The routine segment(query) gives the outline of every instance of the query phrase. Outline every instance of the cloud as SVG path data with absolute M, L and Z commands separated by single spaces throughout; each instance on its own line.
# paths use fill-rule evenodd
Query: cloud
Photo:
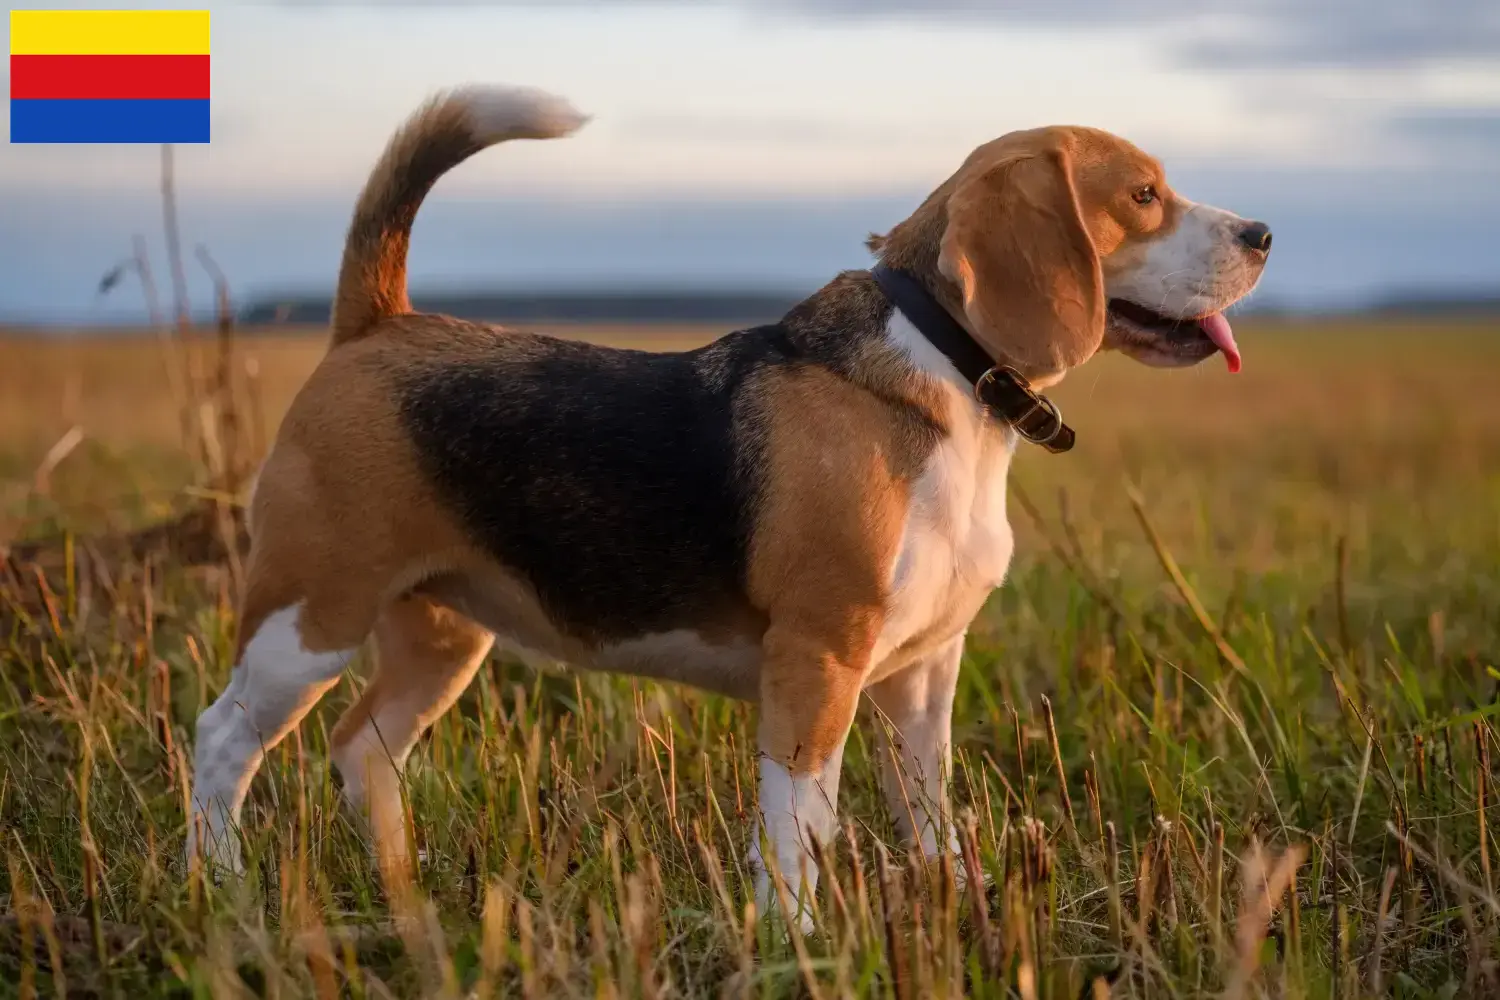
M 664 139 L 719 143 L 730 142 L 751 142 L 759 144 L 782 144 L 803 147 L 814 145 L 887 147 L 892 140 L 892 128 L 876 123 L 801 116 L 728 114 L 724 115 L 654 114 L 630 116 L 618 124 L 619 133 L 643 139 Z M 917 123 L 901 126 L 899 139 L 906 144 L 927 142 L 940 143 L 953 142 L 956 128 L 939 122 Z
M 1387 116 L 1383 123 L 1383 132 L 1394 141 L 1418 145 L 1432 152 L 1437 161 L 1462 158 L 1492 163 L 1500 156 L 1500 109 L 1463 107 L 1398 113 Z
M 781 15 L 832 20 L 987 23 L 1104 32 L 1125 27 L 1160 32 L 1172 55 L 1182 63 L 1225 70 L 1321 66 L 1353 68 L 1380 68 L 1456 59 L 1483 60 L 1500 56 L 1500 4 L 1492 0 L 1207 0 L 1175 5 L 1114 0 L 1042 0 L 1016 5 L 986 0 L 674 0 L 684 8 L 714 3 L 758 15 Z M 418 0 L 278 0 L 281 6 L 307 9 L 338 6 L 606 7 L 642 2 L 638 0 L 454 0 L 432 4 Z
M 1252 12 L 1238 12 L 1236 4 L 1221 1 L 1214 4 L 1227 17 L 1237 15 L 1244 33 L 1231 39 L 1209 40 L 1200 52 L 1184 51 L 1189 60 L 1220 68 L 1325 66 L 1358 69 L 1382 69 L 1463 59 L 1484 60 L 1500 55 L 1500 6 L 1486 0 L 1361 0 L 1357 3 L 1285 0 L 1271 0 Z
M 1060 27 L 1106 29 L 1127 26 L 1170 33 L 1169 42 L 1181 59 L 1226 70 L 1282 65 L 1387 66 L 1458 57 L 1484 58 L 1500 53 L 1500 7 L 1491 0 L 1265 0 L 1201 0 L 1190 5 L 1120 3 L 1107 0 L 1059 0 L 1017 7 L 998 5 L 988 0 L 766 0 L 761 6 L 840 17 L 956 18 Z

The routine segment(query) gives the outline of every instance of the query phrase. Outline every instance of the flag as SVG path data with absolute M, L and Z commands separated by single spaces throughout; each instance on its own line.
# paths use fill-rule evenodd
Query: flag
M 206 10 L 14 10 L 10 12 L 10 142 L 15 143 L 207 143 L 210 139 L 210 13 Z

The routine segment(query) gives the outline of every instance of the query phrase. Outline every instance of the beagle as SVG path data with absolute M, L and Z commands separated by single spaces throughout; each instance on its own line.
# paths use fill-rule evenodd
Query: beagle
M 493 644 L 585 668 L 675 681 L 759 703 L 759 820 L 751 849 L 761 913 L 776 900 L 769 866 L 809 893 L 818 879 L 809 838 L 834 834 L 842 749 L 864 693 L 889 724 L 885 783 L 898 832 L 929 855 L 957 849 L 945 802 L 952 704 L 966 628 L 1006 572 L 1013 546 L 1006 515 L 1006 469 L 1022 439 L 1064 451 L 1074 433 L 1040 392 L 1101 350 L 1120 350 L 1149 365 L 1189 366 L 1221 352 L 1236 371 L 1240 354 L 1222 312 L 1258 282 L 1272 240 L 1267 226 L 1177 196 L 1156 161 L 1126 141 L 1094 128 L 1054 127 L 1011 133 L 978 148 L 907 220 L 869 242 L 877 268 L 842 273 L 775 323 L 731 333 L 702 348 L 674 354 L 613 349 L 411 311 L 405 268 L 411 227 L 422 198 L 447 170 L 496 142 L 567 136 L 587 120 L 563 100 L 535 90 L 472 86 L 435 97 L 397 130 L 359 197 L 347 237 L 327 353 L 289 408 L 252 494 L 251 537 L 231 681 L 198 721 L 187 855 L 238 870 L 237 817 L 258 764 L 330 687 L 367 637 L 374 636 L 377 672 L 331 736 L 344 790 L 379 846 L 406 857 L 398 778 L 416 740 L 466 688 Z

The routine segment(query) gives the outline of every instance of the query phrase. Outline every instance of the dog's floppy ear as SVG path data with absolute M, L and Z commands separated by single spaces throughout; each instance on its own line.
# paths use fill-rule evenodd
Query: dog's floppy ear
M 947 201 L 947 224 L 941 244 L 939 270 L 960 286 L 964 310 L 974 333 L 999 361 L 1015 365 L 1028 378 L 1056 376 L 1088 359 L 1100 347 L 1104 333 L 1106 302 L 1099 258 L 1082 217 L 1068 153 L 1061 147 L 1020 154 L 961 178 Z

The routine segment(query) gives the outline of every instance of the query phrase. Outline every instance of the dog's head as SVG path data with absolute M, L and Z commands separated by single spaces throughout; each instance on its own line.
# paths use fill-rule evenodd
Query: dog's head
M 1190 366 L 1223 351 L 1232 372 L 1239 369 L 1239 354 L 1223 310 L 1252 290 L 1262 273 L 1272 240 L 1267 225 L 1187 200 L 1170 189 L 1160 163 L 1124 139 L 1096 129 L 1065 126 L 1013 132 L 976 149 L 957 172 L 908 220 L 886 237 L 873 237 L 870 245 L 894 266 L 919 253 L 914 244 L 936 243 L 936 270 L 952 284 L 967 326 L 996 359 L 1014 365 L 1036 384 L 1048 384 L 1101 349 L 1118 349 L 1149 365 Z

